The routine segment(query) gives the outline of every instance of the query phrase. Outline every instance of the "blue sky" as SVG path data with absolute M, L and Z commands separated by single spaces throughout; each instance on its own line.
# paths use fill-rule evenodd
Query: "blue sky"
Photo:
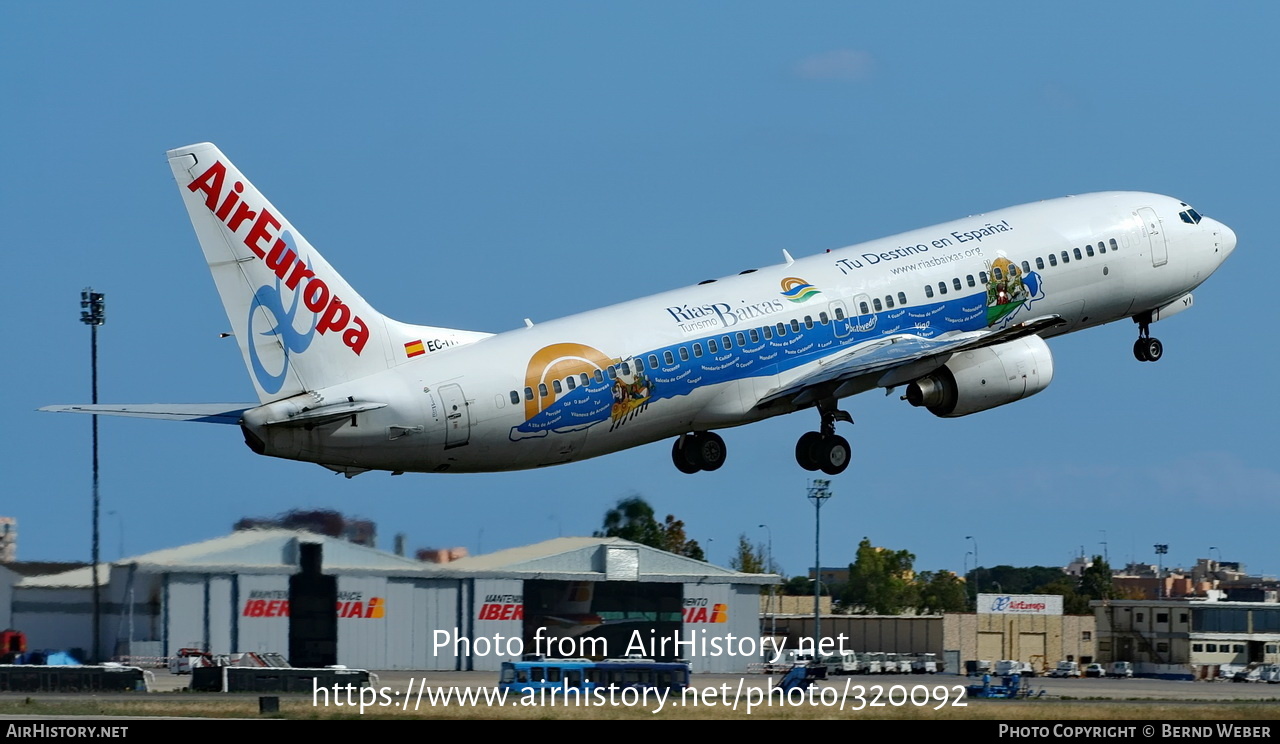
M 1152 328 L 1166 348 L 1158 365 L 1132 359 L 1133 324 L 1120 323 L 1054 340 L 1055 380 L 1046 392 L 1018 404 L 948 421 L 873 392 L 846 401 L 854 459 L 822 513 L 824 565 L 848 564 L 860 539 L 917 554 L 916 569 L 961 569 L 975 537 L 982 564 L 1063 565 L 1079 551 L 1154 563 L 1153 543 L 1169 544 L 1168 565 L 1221 556 L 1261 573 L 1279 574 L 1280 470 L 1275 461 L 1274 310 L 1266 284 L 1278 267 L 1264 221 L 1275 213 L 1280 57 L 1272 35 L 1280 16 L 1274 4 L 1028 3 L 368 3 L 52 3 L 0 3 L 1 209 L 10 260 L 0 299 L 7 342 L 2 371 L 5 440 L 0 514 L 19 518 L 20 559 L 88 560 L 90 540 L 90 419 L 35 412 L 40 405 L 89 401 L 89 330 L 78 322 L 78 292 L 88 284 L 108 295 L 108 319 L 100 334 L 100 399 L 118 403 L 248 401 L 254 394 L 216 294 L 163 155 L 169 147 L 214 141 L 373 305 L 400 321 L 496 332 L 777 262 L 785 248 L 798 257 L 1013 204 L 1103 189 L 1151 190 L 1179 197 L 1238 232 L 1238 251 L 1196 294 L 1196 307 Z M 233 427 L 102 418 L 103 558 L 129 555 L 223 535 L 239 517 L 325 507 L 377 521 L 381 547 L 403 531 L 411 548 L 458 546 L 482 552 L 596 530 L 610 505 L 635 492 L 677 518 L 723 564 L 740 534 L 766 539 L 787 574 L 802 574 L 813 561 L 813 512 L 792 447 L 817 419 L 804 412 L 724 432 L 730 458 L 723 470 L 686 477 L 671 467 L 668 442 L 549 470 L 491 475 L 363 475 L 348 481 L 317 466 L 254 456 Z

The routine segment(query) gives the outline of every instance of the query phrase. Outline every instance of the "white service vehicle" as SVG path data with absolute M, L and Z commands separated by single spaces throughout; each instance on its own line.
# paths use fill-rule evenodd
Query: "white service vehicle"
M 1050 673 L 1050 677 L 1060 677 L 1064 678 L 1069 677 L 1081 678 L 1081 671 L 1078 663 L 1074 661 L 1061 660 L 1057 665 Z

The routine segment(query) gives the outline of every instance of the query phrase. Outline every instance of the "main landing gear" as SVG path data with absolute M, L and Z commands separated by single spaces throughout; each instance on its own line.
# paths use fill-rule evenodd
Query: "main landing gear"
M 1134 342 L 1133 352 L 1136 359 L 1140 361 L 1149 362 L 1159 361 L 1163 354 L 1163 344 L 1157 339 L 1149 336 L 1150 314 L 1146 315 L 1135 316 L 1134 320 L 1139 324 L 1139 338 Z
M 700 471 L 713 471 L 718 469 L 724 464 L 727 452 L 723 439 L 712 431 L 686 433 L 675 440 L 672 451 L 672 459 L 677 469 L 686 474 L 691 474 Z
M 821 419 L 820 431 L 804 433 L 797 442 L 795 453 L 798 464 L 803 468 L 810 471 L 820 470 L 829 475 L 838 475 L 846 469 L 851 459 L 851 449 L 847 440 L 835 433 L 835 422 L 842 421 L 852 423 L 852 418 L 848 413 L 837 409 L 833 400 L 818 403 Z

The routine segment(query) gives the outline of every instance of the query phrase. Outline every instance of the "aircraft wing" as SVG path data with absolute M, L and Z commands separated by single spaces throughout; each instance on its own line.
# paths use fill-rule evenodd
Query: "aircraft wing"
M 758 402 L 762 406 L 788 399 L 796 406 L 805 406 L 822 397 L 844 397 L 876 387 L 891 387 L 917 379 L 942 366 L 954 353 L 1003 343 L 1040 332 L 1066 322 L 1060 315 L 1049 315 L 1014 324 L 1002 329 L 967 332 L 933 339 L 911 334 L 899 334 L 865 342 L 820 363 L 819 368 L 770 392 Z
M 251 408 L 257 407 L 257 403 L 228 403 L 224 404 L 149 404 L 127 405 L 66 405 L 41 407 L 39 411 L 82 413 L 183 421 L 226 424 L 238 424 L 242 413 Z

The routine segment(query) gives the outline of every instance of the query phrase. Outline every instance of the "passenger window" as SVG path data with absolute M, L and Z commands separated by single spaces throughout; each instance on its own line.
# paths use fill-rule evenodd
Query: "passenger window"
M 546 398 L 549 394 L 548 388 L 545 383 L 539 383 L 538 387 L 540 396 Z
M 795 319 L 790 320 L 790 325 L 793 332 L 799 333 L 799 324 L 800 326 L 799 320 Z
M 576 389 L 577 384 L 575 376 L 570 376 L 565 379 L 566 387 L 571 391 Z
M 1056 256 L 1053 254 L 1049 254 L 1048 258 L 1050 266 L 1057 267 L 1058 263 Z
M 907 304 L 906 296 L 904 292 L 899 292 L 898 295 L 899 304 L 903 305 Z
M 1029 274 L 1031 270 L 1029 262 L 1024 260 L 1021 264 L 1022 269 L 1024 275 Z
M 859 303 L 861 313 L 865 315 L 869 313 L 869 309 L 867 304 L 864 300 Z
M 1106 243 L 1100 242 L 1098 245 L 1098 250 L 1099 254 L 1105 254 L 1107 251 Z
M 835 308 L 835 318 L 837 321 L 845 319 L 845 315 L 843 309 L 839 307 Z M 864 307 L 864 313 L 865 311 L 865 305 Z
M 773 337 L 773 330 L 772 326 L 764 326 L 762 329 L 764 340 L 771 340 Z
M 960 279 L 957 277 L 952 279 L 954 289 L 957 291 L 962 291 L 962 284 Z
M 876 297 L 873 301 L 874 310 L 878 311 L 882 310 L 882 305 L 881 301 Z
M 806 329 L 812 329 L 814 326 L 814 322 L 811 316 L 804 316 L 804 322 Z
M 825 311 L 824 312 L 820 312 L 819 317 L 819 323 L 823 325 L 828 325 L 830 321 L 829 317 Z
M 719 349 L 716 339 L 709 339 L 707 343 L 708 352 L 711 354 L 715 354 L 718 353 Z
M 557 395 L 563 392 L 563 387 L 559 379 L 552 381 L 552 387 L 554 391 Z
M 934 291 L 931 285 L 925 285 L 925 294 L 928 299 L 934 297 Z
M 1037 257 L 1035 261 L 1037 269 L 1044 270 L 1045 266 L 1043 258 Z
M 1083 257 L 1080 248 L 1074 248 L 1073 251 L 1074 255 L 1077 260 L 1082 260 Z
M 1118 251 L 1118 246 L 1116 240 L 1113 238 L 1108 241 L 1112 251 Z
M 894 302 L 892 296 L 886 296 L 885 300 L 885 304 L 887 308 L 894 308 Z
M 758 329 L 750 329 L 748 333 L 752 343 L 760 343 L 760 337 Z
M 1094 248 L 1093 244 L 1087 244 L 1085 247 L 1085 252 L 1088 257 L 1092 257 L 1095 255 Z
M 606 373 L 610 380 L 616 380 L 617 376 L 617 371 L 615 367 L 611 365 L 606 369 Z
M 703 348 L 700 342 L 693 344 L 693 352 L 695 357 L 699 357 L 703 356 Z
M 620 366 L 621 373 L 627 376 L 631 376 L 631 370 L 629 362 L 623 362 Z
M 648 365 L 650 369 L 657 369 L 659 365 L 658 358 L 656 355 L 651 355 L 648 357 L 649 365 Z
M 682 361 L 688 361 L 690 357 L 687 347 L 680 346 L 678 349 L 679 356 Z
M 1070 257 L 1067 251 L 1062 251 L 1060 255 L 1061 256 L 1061 260 L 1064 265 L 1070 263 Z
M 520 401 L 520 397 L 517 391 L 514 390 L 510 392 L 510 399 L 513 404 L 518 404 Z
M 938 292 L 942 295 L 947 294 L 947 288 L 945 282 L 939 282 L 937 286 L 938 286 Z
M 590 378 L 587 373 L 580 373 L 581 386 L 585 386 L 589 385 Z
M 727 351 L 733 348 L 732 341 L 730 336 L 726 335 L 727 336 L 722 337 L 722 341 L 723 349 Z
M 996 281 L 1000 281 L 1004 279 L 1002 269 L 999 267 L 993 267 L 993 275 Z
M 980 282 L 984 285 L 988 283 L 988 274 L 984 271 L 980 271 L 978 276 Z
M 597 383 L 603 383 L 604 379 L 604 375 L 602 370 L 598 369 L 594 371 L 594 378 Z
M 670 350 L 664 352 L 664 357 L 665 363 L 669 365 L 674 364 L 674 356 Z
M 524 396 L 526 401 L 532 401 L 534 397 L 532 388 L 527 386 L 524 390 Z
M 970 288 L 975 287 L 975 280 L 973 275 L 967 275 L 966 280 L 967 278 L 967 284 Z
M 746 336 L 741 332 L 736 333 L 736 339 L 740 347 L 746 345 Z

